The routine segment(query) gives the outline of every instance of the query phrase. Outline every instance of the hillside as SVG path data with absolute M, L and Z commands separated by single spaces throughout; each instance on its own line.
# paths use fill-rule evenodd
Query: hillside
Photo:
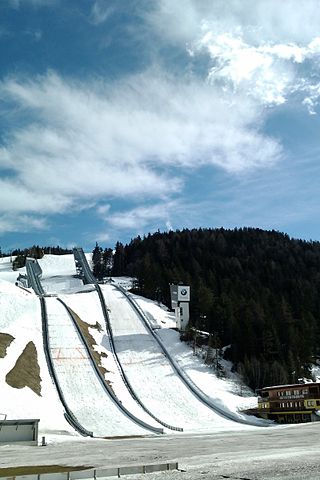
M 142 435 L 151 432 L 133 422 L 128 415 L 123 413 L 124 408 L 131 416 L 141 419 L 146 425 L 164 427 L 138 405 L 128 390 L 114 358 L 98 295 L 92 285 L 83 286 L 81 280 L 75 276 L 73 255 L 45 255 L 39 262 L 43 270 L 42 283 L 47 295 L 43 299 L 46 304 L 50 353 L 55 371 L 66 403 L 81 425 L 96 436 Z M 177 364 L 224 414 L 218 414 L 199 401 L 178 378 L 164 354 L 125 298 L 117 292 L 115 277 L 113 285 L 101 285 L 102 292 L 109 310 L 115 344 L 122 367 L 139 398 L 157 418 L 173 426 L 177 425 L 187 432 L 209 432 L 250 428 L 242 423 L 264 425 L 263 421 L 245 415 L 238 410 L 254 405 L 257 398 L 241 396 L 237 378 L 218 379 L 213 370 L 203 364 L 202 359 L 195 358 L 191 348 L 180 342 L 178 333 L 170 329 L 174 324 L 172 314 L 155 303 L 142 297 L 136 297 L 137 302 L 159 328 L 159 335 Z M 65 409 L 61 403 L 46 360 L 47 352 L 44 348 L 42 317 L 39 299 L 31 289 L 22 289 L 14 285 L 15 277 L 24 270 L 12 273 L 9 258 L 1 258 L 0 263 L 0 297 L 1 307 L 0 330 L 0 364 L 1 414 L 11 418 L 40 418 L 40 432 L 51 442 L 78 435 L 64 417 Z M 70 315 L 59 299 L 67 306 L 87 340 L 93 357 L 106 383 L 117 399 L 118 404 L 112 398 L 97 375 L 90 357 Z M 164 428 L 164 433 L 172 433 L 170 429 Z M 125 285 L 125 279 L 120 278 L 119 282 Z
M 320 311 L 320 243 L 292 239 L 287 235 L 274 231 L 265 231 L 258 229 L 245 228 L 232 230 L 218 229 L 197 229 L 163 233 L 157 232 L 142 239 L 138 236 L 127 245 L 117 244 L 114 260 L 113 274 L 137 277 L 136 292 L 149 298 L 160 300 L 169 305 L 169 284 L 179 282 L 191 285 L 191 324 L 211 333 L 214 346 L 232 346 L 225 351 L 227 356 L 253 389 L 272 384 L 295 382 L 302 377 L 310 377 L 310 365 L 316 362 L 319 355 Z

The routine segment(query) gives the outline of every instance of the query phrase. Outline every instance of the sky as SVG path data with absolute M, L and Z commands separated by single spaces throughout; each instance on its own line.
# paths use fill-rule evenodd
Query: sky
M 319 140 L 320 56 L 320 0 L 165 0 L 0 0 L 0 246 L 3 252 L 32 245 L 82 246 L 90 251 L 97 242 L 104 247 L 158 230 L 206 227 L 253 227 L 283 231 L 296 238 L 320 240 Z

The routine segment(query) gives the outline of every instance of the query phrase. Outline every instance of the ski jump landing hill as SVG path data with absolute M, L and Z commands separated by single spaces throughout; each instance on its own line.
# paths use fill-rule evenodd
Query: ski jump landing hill
M 41 267 L 34 261 L 27 262 L 26 269 L 29 281 L 39 299 L 40 306 L 36 314 L 41 318 L 43 345 L 47 368 L 42 380 L 43 385 L 49 377 L 56 392 L 56 398 L 47 405 L 47 416 L 58 403 L 69 425 L 64 431 L 75 434 L 104 437 L 157 434 L 179 432 L 207 432 L 253 428 L 265 425 L 263 421 L 241 414 L 238 409 L 240 405 L 245 406 L 246 400 L 229 391 L 235 384 L 219 379 L 196 359 L 187 345 L 182 345 L 176 332 L 162 327 L 169 314 L 150 301 L 135 297 L 115 284 L 98 285 L 92 273 L 86 257 L 81 249 L 74 249 L 74 256 L 84 284 L 76 277 L 74 264 L 69 256 L 64 259 L 57 257 L 57 266 L 53 267 L 53 258 L 45 258 L 39 261 Z M 47 436 L 53 429 L 44 418 Z M 203 388 L 201 377 L 206 379 L 207 388 Z M 35 294 L 25 293 L 34 302 Z

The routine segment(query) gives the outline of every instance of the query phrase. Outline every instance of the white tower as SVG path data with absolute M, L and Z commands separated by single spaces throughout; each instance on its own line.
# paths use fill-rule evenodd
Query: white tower
M 185 330 L 189 322 L 189 313 L 190 291 L 190 286 L 180 285 L 170 285 L 171 301 L 172 308 L 175 310 L 176 324 L 177 329 L 183 331 Z

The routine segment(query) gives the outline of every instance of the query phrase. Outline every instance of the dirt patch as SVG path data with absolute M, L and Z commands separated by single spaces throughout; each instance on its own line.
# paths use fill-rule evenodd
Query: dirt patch
M 9 334 L 5 333 L 0 333 L 0 358 L 5 358 L 6 354 L 7 354 L 7 350 L 10 345 L 14 339 L 14 337 Z
M 101 365 L 102 358 L 107 358 L 107 355 L 103 352 L 100 353 L 95 350 L 94 347 L 96 343 L 94 338 L 89 331 L 89 327 L 97 330 L 100 332 L 102 331 L 102 327 L 97 321 L 95 325 L 90 325 L 85 322 L 68 306 L 70 313 L 78 325 L 90 349 L 92 355 L 96 364 L 104 378 L 109 388 L 113 391 L 111 382 L 105 379 L 105 374 L 109 372 Z
M 33 342 L 29 342 L 17 360 L 15 365 L 11 371 L 6 375 L 6 380 L 7 384 L 14 388 L 20 389 L 26 387 L 28 387 L 38 395 L 41 396 L 41 385 L 40 368 L 38 363 L 37 352 L 36 348 Z

